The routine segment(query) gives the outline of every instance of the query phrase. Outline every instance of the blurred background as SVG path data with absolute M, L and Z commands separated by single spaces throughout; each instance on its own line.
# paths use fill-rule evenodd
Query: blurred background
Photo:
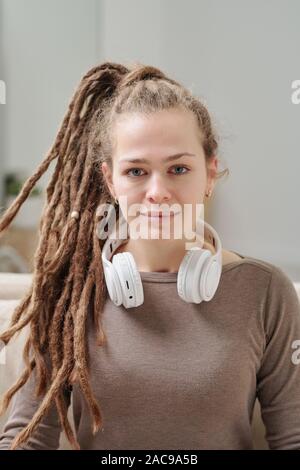
M 300 176 L 299 135 L 300 105 L 292 102 L 292 83 L 300 77 L 298 57 L 300 40 L 300 0 L 186 0 L 154 0 L 150 2 L 137 0 L 0 0 L 0 216 L 17 195 L 23 182 L 34 172 L 53 144 L 70 100 L 83 75 L 96 64 L 104 61 L 125 62 L 138 61 L 156 66 L 194 91 L 207 105 L 220 137 L 220 169 L 229 168 L 231 174 L 218 183 L 206 212 L 206 220 L 213 225 L 220 235 L 224 248 L 249 256 L 256 257 L 280 266 L 294 282 L 300 280 Z M 44 202 L 45 190 L 55 166 L 55 161 L 39 182 L 11 225 L 0 237 L 0 271 L 30 272 L 37 241 L 38 222 Z

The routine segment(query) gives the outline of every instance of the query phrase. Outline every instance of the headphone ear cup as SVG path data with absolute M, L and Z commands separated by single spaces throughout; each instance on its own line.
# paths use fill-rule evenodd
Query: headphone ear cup
M 206 261 L 210 258 L 211 254 L 209 250 L 196 247 L 188 251 L 181 262 L 178 273 L 177 284 L 178 295 L 186 302 L 191 303 L 202 303 L 203 298 L 200 292 L 204 290 L 200 288 L 203 277 L 203 273 L 205 270 Z
M 221 278 L 222 268 L 217 261 L 211 257 L 206 261 L 200 281 L 200 294 L 202 299 L 206 301 L 210 301 L 214 296 L 219 284 L 220 278 Z
M 123 298 L 122 294 L 122 290 L 120 280 L 117 272 L 112 262 L 109 266 L 104 266 L 104 271 L 106 286 L 110 297 L 113 302 L 116 306 L 120 306 L 122 303 Z
M 113 256 L 112 263 L 115 269 L 119 279 L 121 288 L 122 303 L 125 308 L 137 307 L 144 303 L 144 298 L 143 287 L 140 275 L 137 269 L 133 256 L 130 252 L 125 252 L 123 253 L 119 253 Z

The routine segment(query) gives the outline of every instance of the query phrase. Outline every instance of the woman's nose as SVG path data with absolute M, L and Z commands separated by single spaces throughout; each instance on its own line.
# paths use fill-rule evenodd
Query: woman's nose
M 163 178 L 157 177 L 153 177 L 149 183 L 149 187 L 146 194 L 146 198 L 153 203 L 161 203 L 167 201 L 171 198 L 171 195 L 164 182 Z

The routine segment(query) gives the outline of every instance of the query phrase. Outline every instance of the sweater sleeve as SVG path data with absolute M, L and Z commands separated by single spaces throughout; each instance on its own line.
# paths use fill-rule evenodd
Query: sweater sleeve
M 300 306 L 297 294 L 292 282 L 280 268 L 274 266 L 269 284 L 266 298 L 264 316 L 265 346 L 263 355 L 257 375 L 257 396 L 261 406 L 262 419 L 266 428 L 266 438 L 270 449 L 282 450 L 287 449 L 300 450 Z
M 35 391 L 36 369 L 35 367 L 27 381 L 16 393 L 13 397 L 8 409 L 9 411 L 8 418 L 0 436 L 0 450 L 9 450 L 12 442 L 19 432 L 23 430 L 31 420 L 33 416 L 41 404 L 43 397 L 36 398 Z M 58 450 L 59 444 L 60 434 L 62 430 L 55 402 L 54 401 L 47 413 L 40 422 L 31 436 L 28 441 L 19 446 L 14 450 Z M 67 408 L 70 404 L 71 391 L 65 389 L 64 396 Z

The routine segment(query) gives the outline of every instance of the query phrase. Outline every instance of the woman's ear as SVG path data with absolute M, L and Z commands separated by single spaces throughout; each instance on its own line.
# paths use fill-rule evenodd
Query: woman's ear
M 211 192 L 213 191 L 215 184 L 216 180 L 216 176 L 218 169 L 218 159 L 215 155 L 214 157 L 210 158 L 207 163 L 207 190 L 211 190 Z
M 101 168 L 104 178 L 106 184 L 108 189 L 114 199 L 116 197 L 114 189 L 112 174 L 112 171 L 110 167 L 107 163 L 108 162 L 103 162 L 101 166 Z

